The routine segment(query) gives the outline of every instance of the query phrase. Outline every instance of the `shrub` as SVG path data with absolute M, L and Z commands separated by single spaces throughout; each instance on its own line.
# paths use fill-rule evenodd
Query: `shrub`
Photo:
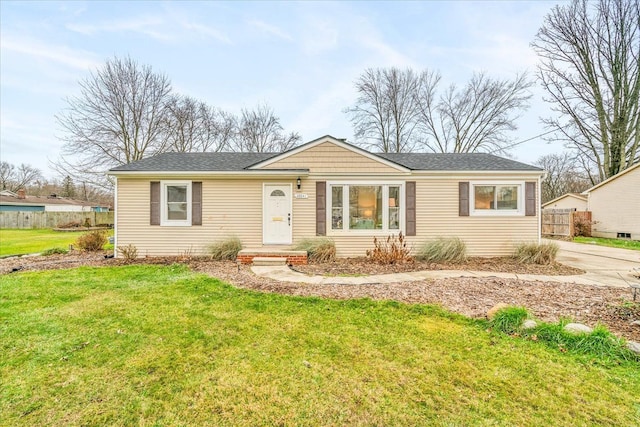
M 420 249 L 416 257 L 420 260 L 432 262 L 438 262 L 461 263 L 465 261 L 467 257 L 466 252 L 466 245 L 460 238 L 454 237 L 449 238 L 441 237 L 432 241 L 425 243 Z
M 573 226 L 574 230 L 573 233 L 573 237 L 591 237 L 591 234 L 593 221 L 590 221 L 583 217 L 578 215 L 572 215 L 573 221 Z
M 412 260 L 412 257 L 410 256 L 411 250 L 407 245 L 405 238 L 401 231 L 397 236 L 391 235 L 384 240 L 379 240 L 375 236 L 373 240 L 374 249 L 366 251 L 366 256 L 374 262 L 387 265 L 391 264 L 395 264 Z
M 64 248 L 56 247 L 45 250 L 41 254 L 41 255 L 46 256 L 48 256 L 56 254 L 67 254 L 68 252 L 68 250 Z
M 507 307 L 502 309 L 501 309 L 496 313 L 494 318 L 490 322 L 493 327 L 508 334 L 512 334 L 520 330 L 524 321 L 531 316 L 524 307 Z
M 334 260 L 336 255 L 336 250 L 335 243 L 332 239 L 324 237 L 318 237 L 316 238 L 303 238 L 294 248 L 294 250 L 303 250 L 307 252 L 308 260 L 314 262 L 329 262 Z
M 136 259 L 138 255 L 137 248 L 134 244 L 130 244 L 126 246 L 118 246 L 118 250 L 122 255 L 125 261 L 130 261 Z
M 521 243 L 516 248 L 512 257 L 522 263 L 546 265 L 552 264 L 555 262 L 559 247 L 556 243 L 545 243 L 541 244 L 533 243 Z
M 225 239 L 215 242 L 209 245 L 207 249 L 212 259 L 217 260 L 235 260 L 239 251 L 242 250 L 242 245 L 241 241 L 238 237 L 234 236 L 230 236 Z
M 102 250 L 103 247 L 107 242 L 106 232 L 100 230 L 96 230 L 82 235 L 76 240 L 76 244 L 82 251 L 91 251 L 93 252 Z

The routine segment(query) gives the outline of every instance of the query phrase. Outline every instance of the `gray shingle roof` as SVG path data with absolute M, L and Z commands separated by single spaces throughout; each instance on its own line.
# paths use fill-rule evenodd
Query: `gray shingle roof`
M 235 153 L 164 153 L 125 165 L 115 167 L 110 171 L 157 172 L 166 171 L 170 172 L 229 171 L 242 171 L 253 165 L 282 153 Z M 454 153 L 375 153 L 380 157 L 412 170 L 439 171 L 542 171 L 542 169 L 512 160 L 485 153 L 470 153 L 466 154 Z
M 413 170 L 442 171 L 543 171 L 540 168 L 512 160 L 485 153 L 377 153 L 377 155 L 388 160 Z
M 152 171 L 241 171 L 254 164 L 265 160 L 278 154 L 279 153 L 241 153 L 217 152 L 215 153 L 208 152 L 204 153 L 164 153 L 135 162 L 113 168 L 111 171 L 141 171 L 139 172 Z

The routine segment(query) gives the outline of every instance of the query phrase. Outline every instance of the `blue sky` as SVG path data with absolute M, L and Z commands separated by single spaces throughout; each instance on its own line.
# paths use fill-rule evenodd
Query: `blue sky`
M 48 162 L 59 158 L 61 143 L 57 138 L 62 134 L 53 117 L 65 107 L 64 97 L 79 93 L 78 82 L 113 56 L 129 56 L 168 76 L 175 91 L 201 99 L 209 104 L 233 112 L 265 102 L 272 106 L 287 131 L 298 131 L 306 142 L 326 134 L 353 140 L 352 126 L 343 110 L 355 102 L 353 83 L 366 67 L 403 67 L 439 69 L 445 83 L 465 84 L 474 71 L 486 71 L 493 77 L 510 78 L 522 71 L 534 72 L 537 59 L 529 44 L 555 2 L 536 1 L 492 2 L 471 1 L 395 2 L 81 2 L 34 2 L 1 0 L 0 5 L 0 159 L 16 164 L 26 163 L 41 169 L 46 176 L 54 177 Z M 542 101 L 542 91 L 536 87 L 531 109 L 521 117 L 515 140 L 527 139 L 545 132 L 538 118 L 550 114 L 549 106 Z M 538 138 L 513 149 L 513 158 L 530 164 L 541 155 L 563 150 Z

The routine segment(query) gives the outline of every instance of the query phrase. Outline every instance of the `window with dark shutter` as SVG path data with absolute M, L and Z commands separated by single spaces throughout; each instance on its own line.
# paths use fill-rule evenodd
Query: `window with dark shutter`
M 536 182 L 525 182 L 525 216 L 536 216 Z
M 192 182 L 192 225 L 202 225 L 202 182 Z
M 406 183 L 406 236 L 416 236 L 416 181 L 411 181 Z
M 161 212 L 160 205 L 160 193 L 161 189 L 160 182 L 150 182 L 150 225 L 160 225 Z
M 322 181 L 318 181 L 316 184 L 316 235 L 321 236 L 326 236 L 326 182 Z
M 459 182 L 459 216 L 469 216 L 469 182 Z

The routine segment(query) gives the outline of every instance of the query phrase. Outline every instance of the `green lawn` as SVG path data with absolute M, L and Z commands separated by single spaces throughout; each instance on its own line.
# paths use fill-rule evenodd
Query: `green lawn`
M 635 240 L 613 239 L 590 237 L 576 237 L 572 240 L 577 243 L 594 244 L 604 246 L 636 250 L 640 250 L 640 241 Z
M 41 252 L 45 250 L 57 247 L 67 249 L 69 245 L 74 243 L 79 236 L 86 233 L 86 231 L 68 232 L 64 232 L 54 231 L 50 229 L 0 229 L 0 256 L 19 255 Z M 109 230 L 109 235 L 113 235 L 113 230 Z
M 177 265 L 92 268 L 11 274 L 0 277 L 0 425 L 214 425 L 218 426 L 307 425 L 461 425 L 640 425 L 640 366 L 630 361 L 618 365 L 558 351 L 534 342 L 489 332 L 485 323 L 451 315 L 436 307 L 364 300 L 339 301 L 265 294 L 237 289 Z

